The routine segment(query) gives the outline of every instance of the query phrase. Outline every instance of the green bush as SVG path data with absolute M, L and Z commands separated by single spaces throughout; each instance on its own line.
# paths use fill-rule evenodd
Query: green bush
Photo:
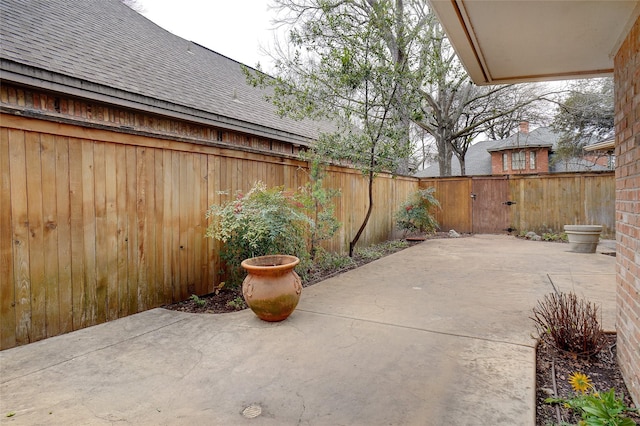
M 434 232 L 439 226 L 433 215 L 433 211 L 441 206 L 438 201 L 434 196 L 435 188 L 430 188 L 419 190 L 412 194 L 405 203 L 402 204 L 395 216 L 397 226 L 406 232 Z
M 221 253 L 221 257 L 225 264 L 231 286 L 240 284 L 245 274 L 240 265 L 242 261 L 247 258 L 272 254 L 288 254 L 297 256 L 301 261 L 298 271 L 305 272 L 310 262 L 306 234 L 313 225 L 313 221 L 304 213 L 304 205 L 296 199 L 295 194 L 286 191 L 281 187 L 267 189 L 266 185 L 259 180 L 248 193 L 237 192 L 234 198 L 221 205 L 212 205 L 208 210 L 206 216 L 212 220 L 207 229 L 206 236 L 214 238 L 224 243 Z

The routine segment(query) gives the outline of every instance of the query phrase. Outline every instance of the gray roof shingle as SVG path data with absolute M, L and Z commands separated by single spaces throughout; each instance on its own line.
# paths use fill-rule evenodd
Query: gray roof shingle
M 34 75 L 43 75 L 37 70 L 44 70 L 72 79 L 76 86 L 116 89 L 125 96 L 134 95 L 137 99 L 160 100 L 165 105 L 196 110 L 200 113 L 217 115 L 299 136 L 304 139 L 316 139 L 320 124 L 277 117 L 273 104 L 264 100 L 265 91 L 249 86 L 246 82 L 240 63 L 168 32 L 117 0 L 1 0 L 0 5 L 1 42 L 0 49 L 4 79 L 13 62 L 34 69 Z
M 527 133 L 518 132 L 505 139 L 499 140 L 496 145 L 488 149 L 489 152 L 514 149 L 530 147 L 545 147 L 554 148 L 559 140 L 559 135 L 546 127 L 541 127 Z
M 470 176 L 477 175 L 489 175 L 492 173 L 491 166 L 491 154 L 487 151 L 503 141 L 489 141 L 481 141 L 471 145 L 467 151 L 465 158 L 465 162 L 466 174 Z M 416 177 L 435 177 L 440 176 L 439 167 L 438 163 L 434 163 L 422 170 L 415 173 Z M 454 156 L 452 159 L 452 176 L 460 176 L 461 172 L 458 159 Z

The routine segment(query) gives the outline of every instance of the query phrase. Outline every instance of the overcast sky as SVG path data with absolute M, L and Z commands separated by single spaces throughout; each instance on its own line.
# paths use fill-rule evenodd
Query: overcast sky
M 273 13 L 267 9 L 268 0 L 136 0 L 143 9 L 142 14 L 153 22 L 176 35 L 204 46 L 226 56 L 250 66 L 255 66 L 259 61 L 264 69 L 269 69 L 270 58 L 260 53 L 260 46 L 268 48 L 273 42 L 273 34 L 271 21 Z

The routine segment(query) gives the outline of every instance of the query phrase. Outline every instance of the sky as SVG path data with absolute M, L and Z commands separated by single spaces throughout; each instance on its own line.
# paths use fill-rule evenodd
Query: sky
M 271 20 L 275 13 L 267 8 L 268 0 L 136 0 L 142 9 L 141 13 L 147 18 L 175 35 L 194 42 L 247 65 L 254 66 L 259 62 L 264 69 L 268 71 L 270 62 L 268 56 L 260 52 L 261 46 L 267 48 L 273 44 L 274 33 Z

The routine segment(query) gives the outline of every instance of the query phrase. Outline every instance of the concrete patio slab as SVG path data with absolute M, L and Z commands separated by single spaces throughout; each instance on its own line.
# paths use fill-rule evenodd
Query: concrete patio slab
M 526 241 L 504 236 L 478 236 L 457 239 L 431 240 L 305 289 L 299 306 L 289 319 L 280 323 L 261 322 L 249 311 L 222 315 L 192 314 L 156 309 L 91 328 L 0 352 L 0 421 L 7 424 L 179 424 L 200 425 L 533 425 L 535 416 L 535 344 L 530 313 L 537 300 L 556 286 L 570 287 L 598 299 L 606 316 L 615 311 L 613 256 L 569 253 L 564 244 Z M 249 418 L 241 413 L 249 406 Z

